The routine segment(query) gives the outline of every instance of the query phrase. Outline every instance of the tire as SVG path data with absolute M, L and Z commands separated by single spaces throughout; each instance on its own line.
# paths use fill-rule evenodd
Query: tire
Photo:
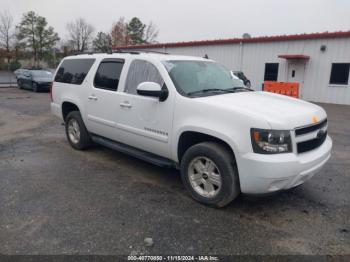
M 22 83 L 21 80 L 17 80 L 17 84 L 19 89 L 23 89 Z
M 246 83 L 246 87 L 251 88 L 251 82 L 248 80 Z
M 89 134 L 81 117 L 81 115 L 79 111 L 71 111 L 67 116 L 65 120 L 65 127 L 67 139 L 72 147 L 75 149 L 79 150 L 83 150 L 91 146 L 91 139 Z M 74 131 L 76 135 L 75 137 L 74 135 Z M 79 135 L 77 134 L 79 131 Z
M 222 207 L 228 204 L 240 194 L 240 187 L 237 166 L 233 155 L 225 146 L 214 142 L 203 142 L 190 147 L 185 153 L 181 161 L 180 167 L 182 180 L 186 188 L 194 199 L 201 203 L 211 206 L 218 207 Z M 205 188 L 204 183 L 211 183 L 211 181 L 216 181 L 212 185 L 213 191 L 206 195 L 204 195 L 206 187 Z M 199 171 L 193 166 L 198 166 L 202 168 L 204 166 L 209 166 L 208 170 L 215 170 L 207 172 L 209 173 Z M 220 177 L 220 182 L 219 184 L 218 177 Z
M 39 93 L 39 88 L 37 83 L 33 82 L 32 85 L 32 87 L 33 91 L 37 93 L 38 91 Z

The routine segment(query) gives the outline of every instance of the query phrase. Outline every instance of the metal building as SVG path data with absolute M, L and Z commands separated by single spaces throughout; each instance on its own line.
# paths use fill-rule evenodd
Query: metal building
M 242 71 L 250 80 L 253 88 L 257 90 L 261 90 L 263 82 L 267 80 L 286 82 L 298 82 L 300 85 L 300 98 L 310 101 L 350 105 L 350 84 L 349 80 L 350 62 L 350 31 L 345 32 L 331 32 L 309 34 L 276 36 L 200 41 L 172 43 L 131 46 L 125 47 L 129 49 L 147 49 L 168 52 L 174 54 L 178 54 L 198 56 L 206 56 L 223 64 L 228 68 L 235 71 Z

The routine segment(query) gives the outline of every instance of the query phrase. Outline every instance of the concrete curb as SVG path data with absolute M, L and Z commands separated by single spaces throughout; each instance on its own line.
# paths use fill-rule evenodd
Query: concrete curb
M 0 88 L 8 88 L 17 87 L 17 84 L 15 83 L 10 83 L 12 84 L 8 83 L 0 83 Z

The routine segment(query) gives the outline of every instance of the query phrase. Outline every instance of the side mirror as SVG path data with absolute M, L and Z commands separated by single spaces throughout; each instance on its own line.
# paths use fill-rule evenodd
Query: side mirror
M 158 97 L 160 102 L 162 102 L 166 100 L 168 96 L 168 91 L 165 85 L 162 88 L 158 83 L 152 82 L 141 82 L 137 87 L 137 92 L 138 94 L 143 96 Z

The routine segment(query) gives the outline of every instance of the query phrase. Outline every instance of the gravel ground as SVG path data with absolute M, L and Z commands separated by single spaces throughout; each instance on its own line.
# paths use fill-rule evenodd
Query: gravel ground
M 102 255 L 139 254 L 209 254 L 228 255 L 232 254 L 281 255 L 343 255 L 350 253 L 350 106 L 322 104 L 329 114 L 329 132 L 334 142 L 333 156 L 320 173 L 300 187 L 268 197 L 257 197 L 241 196 L 226 208 L 220 209 L 208 208 L 192 200 L 186 192 L 176 170 L 160 168 L 114 151 L 98 146 L 83 152 L 74 150 L 67 144 L 62 123 L 50 114 L 48 94 L 7 88 L 0 90 L 0 254 L 98 254 Z

